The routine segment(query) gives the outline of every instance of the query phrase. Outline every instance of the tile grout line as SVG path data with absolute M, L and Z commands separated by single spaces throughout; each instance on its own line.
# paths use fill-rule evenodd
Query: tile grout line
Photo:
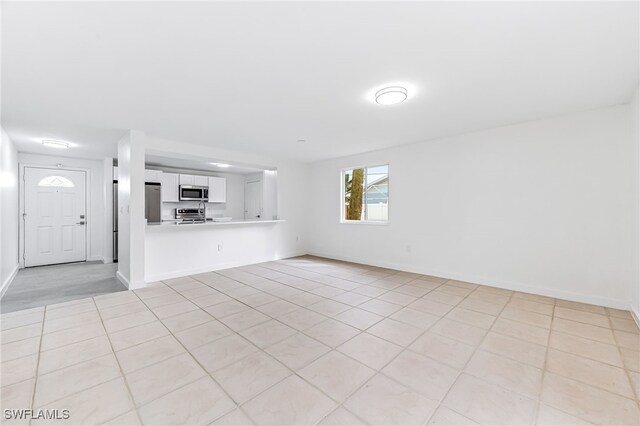
M 128 393 L 128 397 L 133 407 L 133 409 L 140 424 L 143 424 L 139 414 L 129 385 L 119 360 L 113 347 L 110 336 L 106 329 L 102 320 L 102 316 L 94 298 L 92 298 L 95 308 L 101 321 L 100 321 L 111 350 L 111 353 L 117 364 L 120 374 Z M 104 422 L 112 420 L 119 417 L 121 415 L 125 415 L 127 412 L 121 413 L 110 419 Z M 104 382 L 100 384 L 107 383 L 108 382 Z
M 412 389 L 412 388 L 385 374 L 381 371 L 398 358 L 403 352 L 408 351 L 417 353 L 409 348 L 413 343 L 419 339 L 444 318 L 453 309 L 458 305 L 448 305 L 452 307 L 435 322 L 425 329 L 408 344 L 403 347 L 399 353 L 378 369 L 374 369 L 364 364 L 360 361 L 340 351 L 337 351 L 362 365 L 375 371 L 374 375 L 369 378 L 348 395 L 338 406 L 336 409 L 341 407 L 350 413 L 356 415 L 343 406 L 347 400 L 361 389 L 368 383 L 378 374 L 379 374 L 405 388 L 409 389 L 424 399 L 433 400 Z M 340 346 L 356 338 L 383 320 L 380 320 L 363 330 L 355 336 L 339 345 Z M 438 400 L 432 414 L 426 421 L 428 422 L 435 413 L 440 405 Z M 446 281 L 424 295 L 434 291 L 448 282 Z M 389 343 L 400 346 L 383 338 L 373 335 Z M 469 292 L 466 297 L 461 300 L 458 304 L 476 290 L 475 289 Z M 433 358 L 420 354 L 419 355 L 432 359 Z M 457 378 L 452 381 L 451 387 L 455 382 Z M 435 361 L 441 363 L 441 361 L 437 360 Z M 385 319 L 390 318 L 388 315 Z M 489 331 L 486 329 L 485 334 Z M 338 350 L 337 347 L 333 349 Z M 469 324 L 461 323 L 467 325 Z
M 469 357 L 465 363 L 460 369 L 455 379 L 451 383 L 451 384 L 438 403 L 437 407 L 429 418 L 425 423 L 426 424 L 432 419 L 440 405 L 455 412 L 461 414 L 444 404 L 444 402 L 452 389 L 464 373 L 467 366 L 477 353 L 488 334 L 491 329 L 486 329 L 482 340 L 477 344 Z M 510 294 L 508 299 L 496 316 L 496 320 L 504 310 L 508 304 L 512 299 L 515 292 L 510 290 Z M 483 379 L 479 379 L 490 385 L 497 386 Z M 471 293 L 469 293 L 463 300 L 468 298 Z M 475 422 L 475 419 L 469 419 Z M 467 417 L 466 414 L 462 416 Z M 462 304 L 462 301 L 458 302 Z M 476 289 L 480 287 L 476 287 Z
M 326 416 L 322 418 L 318 421 L 321 421 L 327 416 L 337 409 L 337 408 L 342 407 L 342 402 L 338 401 L 337 401 L 332 397 L 327 394 L 321 389 L 319 388 L 314 384 L 308 381 L 303 377 L 299 375 L 297 371 L 295 371 L 291 370 L 288 366 L 284 365 L 285 369 L 286 368 L 296 376 L 300 379 L 304 381 L 306 383 L 319 391 L 333 401 L 337 402 L 338 404 L 336 408 L 330 412 L 325 415 Z M 317 340 L 310 336 L 309 336 L 302 331 L 295 329 L 291 327 L 286 324 L 284 324 L 286 326 L 296 330 L 296 333 L 290 336 L 288 336 L 275 342 L 271 342 L 273 343 L 267 347 L 263 349 L 254 344 L 258 349 L 260 351 L 261 351 L 268 356 L 272 358 L 273 358 L 266 350 L 267 348 L 275 345 L 289 338 L 298 333 L 300 333 L 311 339 L 315 341 L 317 341 Z M 257 394 L 248 400 L 242 403 L 242 405 L 238 405 L 239 409 L 240 408 L 245 404 L 250 401 L 262 394 L 266 392 L 270 389 L 274 387 L 278 384 L 285 380 L 289 377 L 291 377 L 291 375 L 290 375 L 275 383 Z M 299 369 L 300 370 L 313 363 L 326 354 L 336 350 L 336 348 L 329 347 L 329 351 L 320 355 L 313 360 L 306 364 L 306 366 Z M 352 337 L 352 339 L 358 336 L 365 332 L 366 329 L 362 330 L 358 329 L 360 332 L 356 335 Z M 270 315 L 271 320 L 274 320 L 282 324 L 283 324 L 283 323 L 276 318 L 277 317 L 271 317 Z M 349 394 L 345 400 L 358 390 L 361 387 L 357 387 L 359 388 L 353 391 L 353 392 Z M 367 329 L 375 325 L 376 324 L 383 320 L 380 320 L 368 327 L 367 328 Z M 321 322 L 323 322 L 327 321 L 329 319 L 334 319 L 335 321 L 335 318 L 327 317 L 326 319 Z M 238 360 L 235 361 L 232 365 L 247 357 L 243 357 L 242 359 Z M 358 364 L 365 365 L 360 362 L 361 361 L 354 360 L 354 361 L 360 363 Z M 363 386 L 370 380 L 366 380 L 362 385 Z M 237 334 L 244 338 L 239 332 L 234 332 Z M 279 360 L 275 359 L 275 361 L 281 364 L 282 364 Z M 241 303 L 244 303 L 237 299 L 233 299 Z M 277 297 L 281 300 L 285 300 L 280 297 L 276 296 Z M 253 327 L 257 325 L 255 325 L 253 326 L 246 328 L 248 329 Z M 344 324 L 349 326 L 352 327 L 351 325 L 343 323 Z M 330 300 L 332 299 L 325 298 L 325 299 Z M 214 317 L 214 319 L 218 320 L 219 321 L 218 319 Z M 308 328 L 312 328 L 314 326 L 312 326 Z M 347 342 L 343 342 L 342 344 L 346 343 Z M 349 356 L 345 354 L 344 354 L 342 355 Z M 364 367 L 371 368 L 367 366 L 366 366 Z M 251 308 L 255 310 L 257 309 L 253 308 Z M 337 321 L 341 322 L 342 321 L 336 320 Z M 249 284 L 245 284 L 243 285 L 247 285 Z M 286 285 L 288 284 L 284 284 L 282 285 Z M 347 341 L 351 340 L 351 339 L 347 340 Z M 249 342 L 252 343 L 253 345 L 253 342 Z M 318 342 L 321 343 L 322 345 L 322 342 Z M 337 351 L 340 353 L 342 352 Z M 348 358 L 352 359 L 351 357 Z M 223 303 L 225 302 L 220 302 Z M 225 368 L 227 367 L 222 367 Z
M 475 288 L 470 291 L 466 296 L 455 305 L 451 305 L 445 304 L 446 305 L 451 306 L 451 307 L 448 312 L 441 316 L 440 319 L 433 324 L 426 330 L 413 340 L 415 341 L 416 340 L 424 334 L 431 328 L 434 326 L 452 310 L 458 306 L 464 300 L 476 290 L 483 286 L 477 285 L 475 285 Z M 439 288 L 441 287 L 451 280 L 448 280 L 444 282 L 423 295 L 424 296 L 435 291 Z M 353 339 L 357 337 L 376 324 L 382 320 L 379 321 L 371 325 L 365 329 L 359 331 L 361 332 L 357 335 L 348 340 L 348 341 Z M 508 302 L 512 298 L 514 293 L 516 292 L 510 291 L 510 296 L 508 300 L 503 306 L 502 310 L 501 311 L 507 306 Z M 393 288 L 396 288 L 403 285 L 409 285 L 409 283 L 414 281 L 417 279 L 414 279 L 404 284 L 400 284 Z M 469 324 L 464 323 L 451 318 L 449 318 L 449 319 L 462 324 L 469 326 Z M 385 375 L 385 377 L 386 377 L 393 380 L 394 382 L 398 383 L 404 387 L 406 387 L 406 386 L 389 377 Z M 485 334 L 486 335 L 490 330 L 491 329 L 486 329 Z M 413 352 L 415 352 L 407 347 L 403 349 L 409 350 Z M 501 386 L 495 385 L 506 390 L 511 391 Z M 393 291 L 393 289 L 389 290 L 382 294 L 385 294 L 389 292 L 389 291 Z M 390 342 L 385 339 L 381 338 L 384 340 L 388 342 L 393 344 L 393 342 Z M 335 317 L 331 319 L 342 322 L 340 320 L 336 320 Z M 354 359 L 354 360 L 361 364 L 363 364 L 359 361 Z M 392 359 L 389 363 L 393 361 L 397 356 Z M 352 358 L 346 354 L 342 354 L 348 356 L 351 360 Z M 353 392 L 350 396 L 358 390 L 360 389 L 358 388 L 357 390 Z M 403 351 L 402 351 L 397 355 L 399 356 Z M 337 350 L 337 348 L 333 348 L 333 350 Z M 389 316 L 384 317 L 389 319 Z M 369 380 L 368 380 L 364 383 L 366 384 Z M 352 326 L 349 324 L 345 324 L 350 326 Z M 381 372 L 378 369 L 377 372 Z M 340 406 L 342 406 L 342 403 L 340 403 Z M 458 287 L 461 288 L 466 288 L 464 287 Z M 529 398 L 530 399 L 531 398 L 527 396 L 527 398 Z M 445 294 L 449 294 L 447 293 L 442 293 Z M 341 353 L 343 352 L 337 351 Z M 387 362 L 387 364 L 385 366 L 389 364 Z M 343 344 L 346 343 L 345 341 Z M 498 318 L 497 315 L 496 318 Z M 331 300 L 333 299 L 328 299 Z M 408 306 L 403 306 L 406 307 Z M 382 374 L 384 373 L 379 373 Z
M 623 367 L 623 368 L 633 395 L 635 396 L 635 402 L 640 410 L 640 396 L 638 393 L 631 376 L 630 372 L 625 363 L 620 344 L 613 325 L 613 321 L 611 319 L 610 315 L 607 315 L 615 343 L 616 341 L 616 345 Z M 640 333 L 637 338 L 640 339 Z
M 584 337 L 584 339 L 610 346 L 616 348 L 621 357 L 622 367 L 615 365 L 596 359 L 590 358 L 586 356 L 559 349 L 549 347 L 548 349 L 551 349 L 555 351 L 564 353 L 574 357 L 581 358 L 616 369 L 622 370 L 629 379 L 628 369 L 624 365 L 621 354 L 621 347 L 617 342 L 614 331 L 614 329 L 608 329 L 614 337 L 615 345 L 608 344 L 603 342 Z M 630 400 L 636 399 L 630 397 L 592 383 L 581 380 L 577 377 L 571 377 L 558 373 L 546 370 L 551 374 L 572 380 L 582 384 L 616 396 Z M 631 385 L 633 395 L 635 395 L 633 385 Z M 560 331 L 555 333 L 563 334 Z M 577 417 L 573 413 L 572 416 Z M 604 327 L 599 327 L 606 330 Z M 576 337 L 582 337 L 581 335 Z M 545 366 L 546 364 L 546 358 L 545 360 Z
M 204 377 L 209 377 L 224 394 L 228 399 L 234 403 L 235 407 L 234 409 L 238 408 L 239 406 L 231 396 L 212 376 L 209 372 L 191 352 L 184 345 L 162 321 L 152 310 L 151 312 L 163 326 L 168 330 L 170 335 L 197 364 L 205 374 L 204 376 L 177 388 L 173 389 L 166 393 L 153 399 L 153 400 L 139 406 L 141 407 L 159 399 L 169 394 L 192 384 L 200 380 Z M 213 422 L 233 411 L 232 409 L 211 420 Z M 149 310 L 148 306 L 136 293 L 136 295 Z M 137 412 L 139 407 L 134 403 Z M 138 371 L 149 366 L 146 366 L 136 371 Z M 203 309 L 198 307 L 198 309 L 204 311 Z M 152 364 L 154 365 L 160 362 Z M 162 362 L 167 360 L 163 360 Z
M 210 376 L 207 370 L 196 360 L 195 360 L 205 373 L 204 376 L 198 378 L 192 381 L 171 390 L 158 396 L 152 400 L 148 401 L 143 404 L 137 404 L 135 401 L 129 388 L 125 373 L 121 369 L 121 373 L 123 378 L 127 384 L 127 388 L 131 396 L 133 405 L 139 420 L 143 424 L 138 411 L 139 408 L 159 399 L 169 394 L 192 384 L 202 379 L 202 378 Z M 194 358 L 190 351 L 185 347 L 181 343 L 166 326 L 161 319 L 156 316 L 157 321 L 166 329 L 168 333 L 167 335 L 145 341 L 128 347 L 121 350 L 127 350 L 141 345 L 170 335 L 176 339 L 183 347 L 190 356 Z M 181 353 L 169 357 L 160 361 L 154 362 L 129 372 L 130 373 L 136 372 L 148 367 L 154 366 L 173 358 L 183 355 L 185 353 Z M 133 291 L 132 291 L 143 304 L 145 302 Z M 115 333 L 137 327 L 135 326 L 123 330 L 119 330 Z M 150 312 L 155 315 L 146 304 L 145 305 Z M 149 324 L 150 322 L 146 323 L 140 324 L 138 326 Z M 117 361 L 116 351 L 114 350 L 114 355 Z M 109 333 L 105 331 L 108 336 Z
M 546 375 L 550 374 L 577 382 L 584 386 L 590 387 L 603 392 L 622 398 L 633 401 L 636 405 L 640 405 L 636 399 L 620 394 L 609 389 L 603 388 L 595 384 L 580 380 L 576 377 L 570 377 L 562 374 L 549 371 L 547 367 L 549 348 L 575 357 L 582 358 L 602 364 L 614 368 L 623 370 L 629 382 L 633 394 L 635 395 L 635 390 L 631 381 L 629 373 L 622 359 L 621 350 L 616 338 L 613 327 L 609 329 L 614 338 L 615 345 L 607 344 L 608 345 L 617 348 L 623 367 L 618 366 L 584 356 L 565 351 L 547 346 L 547 350 L 545 354 L 545 359 L 543 375 L 543 382 Z M 578 415 L 566 412 L 565 410 L 546 403 L 545 404 L 556 410 L 586 422 L 591 423 L 590 421 L 584 419 Z M 581 336 L 577 336 L 591 341 L 603 344 L 606 344 L 606 343 Z M 606 314 L 610 324 L 611 324 L 609 313 Z M 597 327 L 607 330 L 607 328 L 596 326 Z M 556 333 L 564 334 L 561 331 Z M 553 332 L 552 328 L 549 332 Z M 548 339 L 550 340 L 551 333 Z M 561 319 L 565 318 L 559 317 Z M 575 336 L 570 334 L 568 335 Z
M 542 396 L 544 383 L 547 370 L 549 348 L 550 344 L 552 329 L 553 325 L 553 321 L 555 317 L 556 304 L 554 303 L 552 310 L 551 321 L 550 328 L 547 335 L 547 341 L 545 347 L 545 354 L 542 368 L 542 372 L 540 380 L 540 386 L 538 391 L 537 404 L 534 419 L 534 424 L 538 424 L 539 420 L 540 412 L 540 408 L 542 403 Z
M 41 331 L 39 340 L 37 356 L 35 369 L 34 376 L 34 382 L 32 388 L 31 405 L 30 409 L 35 409 L 35 399 L 37 387 L 38 380 L 39 374 L 38 376 L 39 368 L 42 342 L 44 333 L 44 329 L 46 317 L 46 306 L 45 306 L 42 313 L 42 320 Z M 34 419 L 29 419 L 29 425 L 31 425 Z

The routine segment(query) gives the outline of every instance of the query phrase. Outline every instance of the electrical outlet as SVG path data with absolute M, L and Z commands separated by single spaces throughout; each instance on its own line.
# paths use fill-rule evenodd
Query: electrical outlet
M 222 252 L 223 246 L 222 244 L 218 244 L 218 249 L 219 253 L 221 250 Z
M 412 246 L 410 245 L 406 245 L 405 249 L 406 251 L 406 252 L 410 253 L 412 250 Z

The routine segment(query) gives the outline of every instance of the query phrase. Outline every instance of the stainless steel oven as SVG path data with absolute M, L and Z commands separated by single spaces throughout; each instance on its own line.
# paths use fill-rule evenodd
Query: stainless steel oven
M 205 221 L 205 209 L 201 208 L 175 208 L 175 219 L 180 220 L 184 222 L 192 222 Z
M 179 199 L 182 201 L 208 201 L 208 187 L 203 186 L 183 185 L 179 185 Z

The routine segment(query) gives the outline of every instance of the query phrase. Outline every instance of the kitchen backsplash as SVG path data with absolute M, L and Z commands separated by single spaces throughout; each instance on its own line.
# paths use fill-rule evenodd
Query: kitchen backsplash
M 190 201 L 182 201 L 184 202 L 174 203 L 166 202 L 162 203 L 162 220 L 168 220 L 175 219 L 175 208 L 198 208 L 198 202 Z M 206 211 L 207 217 L 223 217 L 227 216 L 227 212 L 226 203 L 218 204 L 207 203 L 206 207 Z

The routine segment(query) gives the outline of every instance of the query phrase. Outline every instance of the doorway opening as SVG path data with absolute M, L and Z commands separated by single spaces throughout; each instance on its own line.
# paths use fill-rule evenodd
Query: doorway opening
M 245 183 L 245 201 L 244 220 L 259 220 L 262 215 L 262 180 L 250 180 Z

